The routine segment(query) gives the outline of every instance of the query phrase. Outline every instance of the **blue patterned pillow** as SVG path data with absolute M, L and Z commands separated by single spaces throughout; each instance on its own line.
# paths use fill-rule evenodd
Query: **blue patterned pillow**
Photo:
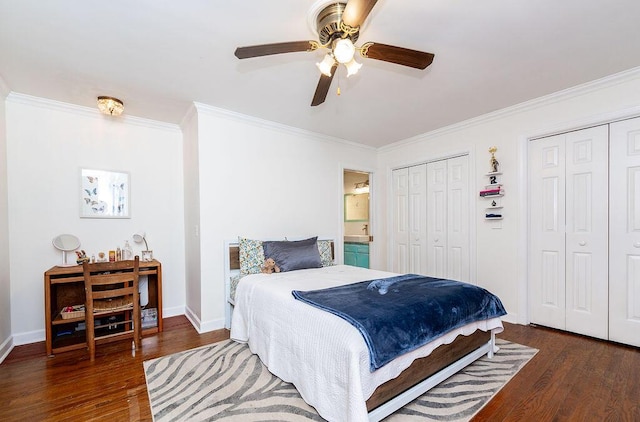
M 231 300 L 231 301 L 235 302 L 235 297 L 238 284 L 242 276 L 238 274 L 235 275 L 230 277 L 230 287 L 229 296 Z
M 317 242 L 320 255 L 322 264 L 323 267 L 330 266 L 334 265 L 334 261 L 332 255 L 332 251 L 331 247 L 332 241 L 330 240 L 318 240 Z
M 262 241 L 249 239 L 240 237 L 239 240 L 239 251 L 240 271 L 241 275 L 255 274 L 260 273 L 265 259 Z

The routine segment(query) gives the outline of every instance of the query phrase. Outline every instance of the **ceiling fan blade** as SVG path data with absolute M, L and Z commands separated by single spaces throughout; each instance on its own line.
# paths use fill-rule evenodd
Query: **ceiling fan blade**
M 368 42 L 363 45 L 360 50 L 362 57 L 384 61 L 393 63 L 418 69 L 424 69 L 431 64 L 434 58 L 434 54 L 419 51 L 405 48 L 376 43 L 372 43 Z
M 286 53 L 308 51 L 315 51 L 319 46 L 316 41 L 295 41 L 293 42 L 287 42 L 241 47 L 237 48 L 234 53 L 237 58 L 242 59 L 270 55 Z
M 331 69 L 331 76 L 327 76 L 322 73 L 312 100 L 311 106 L 317 106 L 323 103 L 326 99 L 327 94 L 337 69 L 337 64 L 334 64 Z
M 361 26 L 377 2 L 377 0 L 348 0 L 346 7 L 342 16 L 342 21 L 347 25 L 353 28 Z

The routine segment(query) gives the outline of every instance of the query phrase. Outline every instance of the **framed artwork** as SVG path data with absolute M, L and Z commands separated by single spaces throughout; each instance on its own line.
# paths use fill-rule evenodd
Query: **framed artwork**
M 129 172 L 121 172 L 90 169 L 81 169 L 80 198 L 80 218 L 130 218 L 130 202 L 129 198 L 130 190 Z

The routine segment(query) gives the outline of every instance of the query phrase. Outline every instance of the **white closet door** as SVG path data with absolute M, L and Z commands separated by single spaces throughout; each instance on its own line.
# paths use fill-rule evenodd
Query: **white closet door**
M 603 339 L 608 339 L 608 163 L 608 126 L 605 125 L 568 133 L 566 137 L 566 209 L 566 330 Z
M 529 285 L 531 322 L 559 329 L 565 329 L 565 202 L 565 135 L 558 135 L 530 142 L 528 147 L 529 167 L 530 212 L 529 237 L 530 241 L 529 254 Z
M 447 186 L 448 177 L 447 164 L 447 160 L 432 162 L 427 164 L 427 257 L 428 267 L 425 274 L 434 277 L 446 278 L 448 275 L 447 260 L 448 242 L 448 226 L 447 211 L 448 207 L 447 198 L 448 191 Z
M 609 336 L 611 340 L 640 347 L 640 118 L 611 124 L 610 211 L 611 215 L 610 234 L 609 298 L 610 302 L 609 317 Z
M 427 270 L 426 250 L 427 238 L 426 192 L 426 184 L 427 180 L 426 173 L 427 166 L 425 164 L 409 167 L 409 246 L 410 250 L 409 255 L 409 272 L 416 274 L 424 274 Z
M 398 273 L 404 274 L 409 272 L 409 206 L 409 172 L 408 168 L 393 170 L 392 176 L 393 214 L 392 271 Z
M 447 184 L 447 245 L 448 249 L 447 256 L 447 278 L 455 280 L 470 281 L 469 252 L 470 235 L 469 230 L 469 215 L 470 211 L 469 200 L 468 156 L 462 156 L 447 160 L 447 169 L 448 173 Z
M 529 145 L 529 177 L 531 200 L 530 223 L 530 266 L 531 322 L 605 339 L 608 337 L 608 185 L 608 129 L 606 125 L 532 141 Z

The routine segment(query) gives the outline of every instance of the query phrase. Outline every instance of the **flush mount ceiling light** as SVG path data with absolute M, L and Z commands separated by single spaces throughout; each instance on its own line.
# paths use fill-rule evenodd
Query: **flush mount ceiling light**
M 104 114 L 113 116 L 117 116 L 121 115 L 124 109 L 124 105 L 122 101 L 116 98 L 107 96 L 99 96 L 97 99 L 98 109 Z

